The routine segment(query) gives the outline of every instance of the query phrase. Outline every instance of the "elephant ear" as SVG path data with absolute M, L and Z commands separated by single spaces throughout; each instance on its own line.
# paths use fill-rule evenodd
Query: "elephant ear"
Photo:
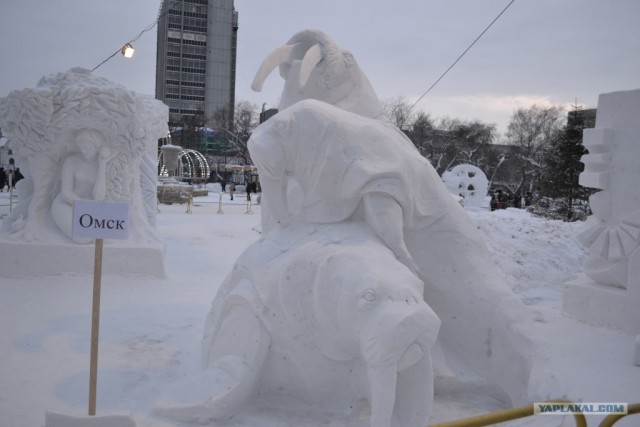
M 298 248 L 299 256 L 282 272 L 279 282 L 279 303 L 285 313 L 287 325 L 291 328 L 289 336 L 301 336 L 312 337 L 315 344 L 320 352 L 326 357 L 332 360 L 343 361 L 352 360 L 354 352 L 350 351 L 340 344 L 340 339 L 327 330 L 328 320 L 318 317 L 319 311 L 330 318 L 335 318 L 335 310 L 339 303 L 340 294 L 327 289 L 326 269 L 319 267 L 324 264 L 317 261 L 317 248 L 314 243 Z M 318 303 L 322 306 L 318 309 Z

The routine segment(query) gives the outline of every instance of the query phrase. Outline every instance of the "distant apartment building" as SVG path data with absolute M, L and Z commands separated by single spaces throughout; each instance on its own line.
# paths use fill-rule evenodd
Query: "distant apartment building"
M 156 90 L 155 96 L 169 107 L 171 125 L 180 125 L 186 119 L 201 115 L 204 120 L 224 110 L 232 121 L 235 100 L 236 52 L 237 44 L 238 14 L 235 9 L 233 0 L 163 0 L 160 7 L 157 36 Z

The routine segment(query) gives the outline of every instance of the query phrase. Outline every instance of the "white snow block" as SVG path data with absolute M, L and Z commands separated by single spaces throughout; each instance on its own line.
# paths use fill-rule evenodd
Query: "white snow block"
M 69 415 L 56 413 L 48 411 L 47 410 L 45 418 L 45 427 L 136 427 L 136 421 L 129 415 L 116 414 L 108 415 L 97 415 L 93 416 L 85 415 Z
M 595 128 L 591 129 L 584 129 L 583 134 L 583 145 L 588 149 L 590 154 L 603 153 L 609 151 L 610 149 L 613 138 L 613 130 L 610 128 Z
M 92 274 L 94 266 L 95 248 L 93 244 L 82 245 L 64 244 L 38 244 L 0 240 L 0 253 L 13 253 L 12 257 L 0 256 L 0 277 L 15 278 L 64 274 Z M 159 244 L 152 246 L 126 246 L 114 240 L 106 240 L 103 251 L 102 272 L 106 275 L 114 274 L 121 275 L 129 274 L 156 277 L 166 277 L 164 262 L 164 244 Z
M 601 189 L 607 189 L 609 181 L 609 176 L 608 172 L 582 172 L 579 176 L 579 184 L 585 187 Z

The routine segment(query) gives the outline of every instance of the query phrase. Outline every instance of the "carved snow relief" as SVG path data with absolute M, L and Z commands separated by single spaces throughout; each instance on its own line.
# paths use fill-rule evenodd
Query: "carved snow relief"
M 2 237 L 10 241 L 60 243 L 71 243 L 70 229 L 73 199 L 130 202 L 132 215 L 131 243 L 158 242 L 155 226 L 156 202 L 156 162 L 157 138 L 166 135 L 168 110 L 161 102 L 139 95 L 82 69 L 77 68 L 66 72 L 43 77 L 36 88 L 14 91 L 0 101 L 0 124 L 10 139 L 16 161 L 25 177 L 16 187 L 20 202 L 2 225 Z

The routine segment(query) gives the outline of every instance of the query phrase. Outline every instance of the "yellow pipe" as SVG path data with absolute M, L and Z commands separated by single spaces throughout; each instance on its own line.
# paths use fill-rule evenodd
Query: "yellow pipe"
M 609 415 L 603 419 L 599 426 L 600 427 L 610 427 L 614 425 L 617 421 L 626 416 L 640 413 L 640 403 L 637 403 L 628 405 L 628 410 L 627 414 L 613 414 Z
M 431 425 L 430 427 L 483 427 L 499 423 L 526 417 L 534 415 L 534 404 L 522 406 L 486 414 L 483 414 L 458 420 Z M 576 424 L 576 427 L 587 427 L 586 419 L 581 411 L 573 413 Z M 558 399 L 549 401 L 549 403 L 556 402 L 569 403 L 573 403 L 572 401 Z

